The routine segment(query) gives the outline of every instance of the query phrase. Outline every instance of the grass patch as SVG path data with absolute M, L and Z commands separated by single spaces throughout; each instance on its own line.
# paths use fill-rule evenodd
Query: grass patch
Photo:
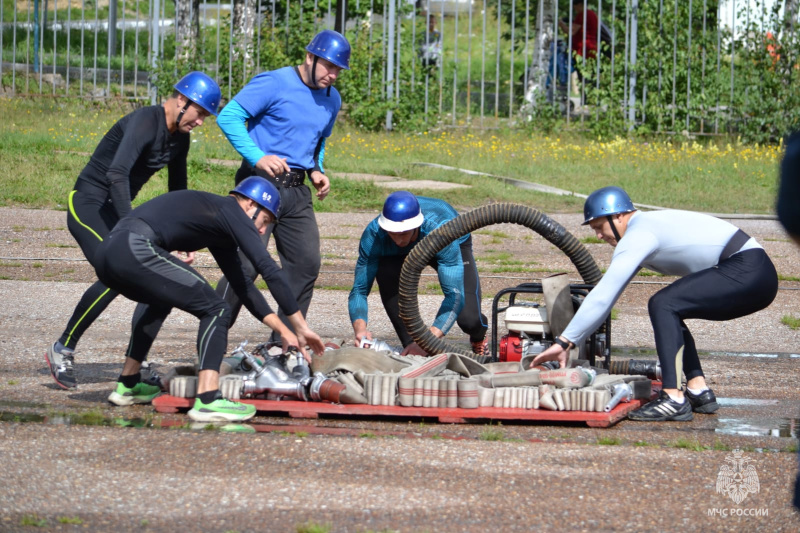
M 77 245 L 65 244 L 52 243 L 48 243 L 44 245 L 47 248 L 75 248 L 79 247 Z
M 584 237 L 580 239 L 579 239 L 581 243 L 586 244 L 601 244 L 605 242 L 601 239 L 600 239 L 595 236 L 587 236 L 589 237 Z
M 377 435 L 372 432 L 364 432 L 357 435 L 361 438 L 366 438 L 370 439 L 377 438 Z
M 43 268 L 43 263 L 39 262 L 35 262 L 32 264 L 32 268 Z
M 713 450 L 718 451 L 729 451 L 733 449 L 730 445 L 723 443 L 719 441 L 715 441 L 714 445 L 712 447 Z
M 473 232 L 473 234 L 484 235 L 488 235 L 500 239 L 504 239 L 509 238 L 509 235 L 501 231 L 493 230 L 482 230 L 484 229 Z
M 15 385 L 19 384 L 19 382 L 18 380 L 10 379 L 12 380 L 8 380 L 7 384 L 12 386 Z
M 79 525 L 83 524 L 83 520 L 77 517 L 58 517 L 57 520 L 59 523 L 64 524 Z
M 345 235 L 333 235 L 331 236 L 323 236 L 319 237 L 322 239 L 333 240 L 345 240 L 350 239 L 350 237 Z
M 596 440 L 596 444 L 599 445 L 612 446 L 616 446 L 621 444 L 621 439 L 617 437 L 601 437 Z
M 396 132 L 365 132 L 341 120 L 326 143 L 326 161 L 331 177 L 331 192 L 324 201 L 313 201 L 317 212 L 379 212 L 388 192 L 371 182 L 334 177 L 347 172 L 392 175 L 409 180 L 421 176 L 418 160 L 495 174 L 502 168 L 502 175 L 588 194 L 604 182 L 623 185 L 635 202 L 702 211 L 772 213 L 777 188 L 776 171 L 784 149 L 780 146 L 746 146 L 729 137 L 684 141 L 677 138 L 609 139 L 562 134 L 549 136 L 504 128 L 485 131 L 474 129 L 430 131 L 411 134 Z M 113 102 L 92 104 L 78 99 L 8 98 L 0 100 L 0 156 L 7 174 L 0 182 L 0 205 L 63 209 L 76 177 L 86 163 L 86 157 L 71 154 L 93 152 L 99 140 L 119 118 L 134 107 Z M 462 211 L 495 202 L 513 202 L 553 212 L 582 213 L 583 200 L 577 197 L 552 195 L 506 185 L 488 177 L 426 167 L 423 177 L 437 181 L 456 181 L 471 188 L 438 191 L 434 194 Z M 188 165 L 189 187 L 225 195 L 234 181 L 232 167 L 210 163 L 210 159 L 241 160 L 211 117 L 193 133 Z M 148 182 L 133 203 L 137 205 L 167 191 L 167 169 L 163 169 Z M 46 176 L 38 171 L 47 168 Z
M 619 310 L 616 308 L 612 308 L 610 315 L 611 320 L 617 320 L 619 316 Z
M 43 527 L 47 527 L 48 523 L 47 519 L 38 517 L 37 515 L 24 515 L 20 521 L 20 526 Z
M 781 323 L 789 327 L 794 330 L 800 328 L 800 318 L 795 317 L 790 315 L 784 315 L 781 319 Z
M 694 451 L 704 451 L 710 449 L 708 446 L 704 446 L 698 441 L 694 439 L 687 439 L 681 438 L 677 440 L 669 443 L 670 447 L 681 449 L 686 449 Z
M 790 444 L 781 451 L 783 451 L 791 453 L 797 453 L 798 449 L 798 445 L 796 441 L 791 444 Z
M 791 276 L 779 273 L 778 274 L 778 279 L 781 281 L 800 281 L 800 277 L 796 276 Z
M 510 260 L 514 256 L 509 252 L 491 250 L 487 250 L 488 255 L 482 256 L 477 257 L 476 259 L 482 261 L 490 262 L 499 263 Z
M 504 431 L 501 429 L 499 423 L 498 426 L 489 426 L 484 428 L 479 435 L 479 440 L 490 441 L 503 441 L 505 437 Z
M 310 521 L 303 524 L 299 525 L 295 528 L 296 533 L 329 533 L 333 527 L 329 524 L 320 524 Z
M 4 267 L 13 268 L 21 267 L 22 265 L 21 263 L 11 262 L 0 262 L 0 267 Z
M 435 282 L 430 282 L 425 285 L 425 291 L 428 293 L 441 293 L 442 291 L 441 286 L 439 283 Z
M 99 410 L 95 409 L 77 414 L 72 417 L 74 423 L 82 424 L 87 425 L 99 425 L 105 422 L 105 417 L 103 413 Z
M 653 444 L 646 442 L 648 441 L 642 440 L 638 440 L 640 441 L 635 441 L 633 444 L 633 446 L 638 447 L 644 447 L 653 446 Z
M 25 230 L 26 228 L 25 226 L 17 225 L 13 225 L 12 228 L 13 231 L 17 232 L 21 232 Z
M 664 275 L 660 273 L 650 270 L 644 268 L 639 271 L 637 275 L 643 277 L 664 277 Z

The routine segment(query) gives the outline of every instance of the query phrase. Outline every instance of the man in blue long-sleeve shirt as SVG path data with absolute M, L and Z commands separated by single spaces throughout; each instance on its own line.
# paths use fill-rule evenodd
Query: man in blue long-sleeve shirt
M 363 233 L 360 242 L 354 282 L 349 298 L 349 312 L 357 345 L 364 338 L 371 339 L 373 335 L 367 330 L 368 318 L 367 297 L 374 281 L 378 282 L 382 302 L 406 353 L 424 354 L 423 350 L 413 341 L 399 315 L 398 293 L 400 272 L 403 262 L 414 246 L 429 233 L 457 216 L 457 212 L 443 200 L 416 196 L 406 191 L 398 191 L 388 196 L 380 216 L 371 221 Z M 479 354 L 484 353 L 487 321 L 480 308 L 481 297 L 480 282 L 472 250 L 471 235 L 466 235 L 438 252 L 431 264 L 438 274 L 440 285 L 445 296 L 430 330 L 437 337 L 444 337 L 455 322 L 469 336 L 473 351 Z
M 333 85 L 341 70 L 349 68 L 350 46 L 345 37 L 331 30 L 323 30 L 310 41 L 304 63 L 295 67 L 286 67 L 256 75 L 225 107 L 216 121 L 233 146 L 244 158 L 235 178 L 236 183 L 253 174 L 266 178 L 278 188 L 281 198 L 281 209 L 276 218 L 276 225 L 270 226 L 262 238 L 265 246 L 272 234 L 275 238 L 276 248 L 293 293 L 304 317 L 307 312 L 321 264 L 319 232 L 314 212 L 310 190 L 304 182 L 307 174 L 316 191 L 317 198 L 323 201 L 330 189 L 330 182 L 324 171 L 325 139 L 330 136 L 341 105 L 340 95 Z M 233 323 L 242 304 L 224 277 L 218 284 L 217 291 L 233 309 Z M 248 276 L 255 280 L 256 273 L 245 257 L 240 256 Z M 287 326 L 292 327 L 282 312 L 278 314 Z

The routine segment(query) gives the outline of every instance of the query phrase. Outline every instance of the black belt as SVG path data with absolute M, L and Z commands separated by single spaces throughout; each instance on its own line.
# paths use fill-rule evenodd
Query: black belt
M 727 259 L 740 250 L 742 247 L 751 237 L 741 229 L 738 229 L 734 235 L 730 239 L 721 252 L 718 263 L 720 263 Z
M 265 177 L 279 188 L 281 187 L 288 188 L 297 187 L 303 185 L 306 175 L 306 171 L 302 169 L 293 169 L 288 172 L 277 174 L 274 178 L 267 176 Z
M 291 188 L 303 185 L 307 170 L 299 168 L 290 168 L 290 171 L 281 173 L 273 177 L 268 175 L 264 170 L 253 167 L 244 159 L 242 165 L 237 173 L 237 184 L 248 176 L 257 175 L 266 179 L 278 188 Z

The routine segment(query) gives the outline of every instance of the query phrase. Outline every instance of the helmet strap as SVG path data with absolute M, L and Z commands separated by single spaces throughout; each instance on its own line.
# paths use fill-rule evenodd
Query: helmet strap
M 262 209 L 262 207 L 258 205 L 257 204 L 257 208 L 252 216 L 252 220 L 255 221 L 260 213 Z
M 621 237 L 617 229 L 612 215 L 607 215 L 607 218 L 611 227 L 611 229 L 614 235 L 617 242 L 621 241 Z
M 317 89 L 318 88 L 316 78 L 316 69 L 318 61 L 318 56 L 314 55 L 314 59 L 312 64 L 311 73 L 311 81 L 313 88 Z
M 186 111 L 188 109 L 192 102 L 191 101 L 187 99 L 187 103 L 185 105 L 180 111 L 176 119 L 176 130 L 179 128 L 182 118 Z

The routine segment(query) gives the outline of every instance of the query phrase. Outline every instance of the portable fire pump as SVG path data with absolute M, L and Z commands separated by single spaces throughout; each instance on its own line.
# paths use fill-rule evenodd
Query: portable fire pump
M 549 311 L 542 302 L 517 300 L 519 295 L 530 294 L 543 294 L 542 283 L 525 283 L 516 287 L 503 289 L 495 295 L 492 306 L 491 352 L 493 361 L 519 361 L 526 356 L 537 355 L 553 344 L 553 335 L 551 331 Z M 595 365 L 598 357 L 602 358 L 607 369 L 610 362 L 610 315 L 602 325 L 579 346 L 580 358 L 589 360 L 591 365 Z M 570 289 L 573 311 L 577 310 L 593 285 L 579 284 L 571 284 Z M 509 331 L 498 340 L 498 317 L 499 313 L 504 313 L 505 328 Z M 501 307 L 500 303 L 504 296 L 508 296 L 507 305 Z

